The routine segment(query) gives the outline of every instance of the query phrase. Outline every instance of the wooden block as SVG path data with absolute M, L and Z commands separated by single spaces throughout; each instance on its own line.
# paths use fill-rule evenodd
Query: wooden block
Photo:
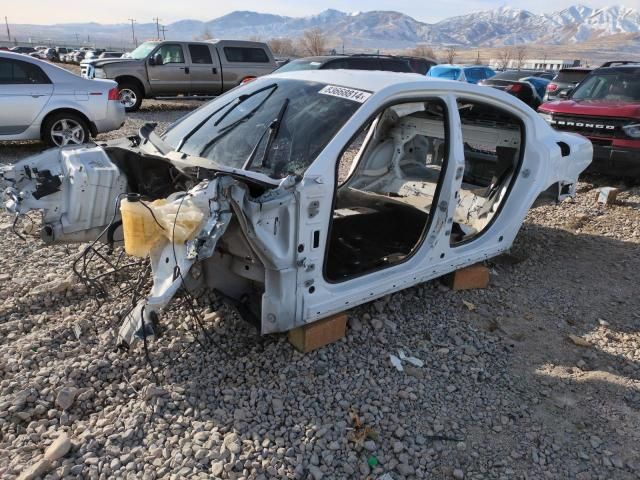
M 619 191 L 617 188 L 611 187 L 603 187 L 597 190 L 597 195 L 596 199 L 597 203 L 608 205 L 612 205 L 616 202 Z
M 345 336 L 347 319 L 346 313 L 341 313 L 289 331 L 288 336 L 288 340 L 295 348 L 301 352 L 306 353 L 325 346 L 338 340 Z
M 463 268 L 445 276 L 444 283 L 454 290 L 462 290 L 483 288 L 487 288 L 489 281 L 489 269 L 481 264 L 475 264 L 468 267 Z

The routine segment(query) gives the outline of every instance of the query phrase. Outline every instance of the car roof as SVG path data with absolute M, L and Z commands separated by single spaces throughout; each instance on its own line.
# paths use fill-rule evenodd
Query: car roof
M 273 77 L 288 78 L 337 85 L 349 88 L 364 90 L 372 92 L 377 92 L 391 85 L 404 82 L 427 81 L 426 76 L 415 73 L 402 73 L 385 71 L 336 69 L 334 70 L 301 70 L 271 74 L 269 77 Z
M 636 73 L 640 73 L 640 63 L 636 64 L 619 65 L 607 67 L 600 67 L 592 71 L 594 72 L 617 72 Z
M 54 83 L 59 82 L 64 82 L 68 81 L 81 82 L 86 80 L 70 71 L 59 66 L 34 57 L 7 51 L 0 51 L 0 58 L 4 58 L 17 60 L 37 65 L 39 67 L 47 74 Z M 92 82 L 95 80 L 87 80 Z
M 304 70 L 276 73 L 260 78 L 266 81 L 271 78 L 283 78 L 322 83 L 371 92 L 375 94 L 391 86 L 403 86 L 412 90 L 419 88 L 429 90 L 443 90 L 462 93 L 480 93 L 486 97 L 499 97 L 503 102 L 505 97 L 513 98 L 510 94 L 499 95 L 504 93 L 497 90 L 481 86 L 473 85 L 467 83 L 431 77 L 416 73 L 404 73 L 384 71 L 372 71 L 337 69 L 335 70 Z

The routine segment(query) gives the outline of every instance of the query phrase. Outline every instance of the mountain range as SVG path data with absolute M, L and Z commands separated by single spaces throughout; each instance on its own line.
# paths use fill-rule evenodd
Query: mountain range
M 560 11 L 544 14 L 535 14 L 526 10 L 505 7 L 449 18 L 436 23 L 424 23 L 402 13 L 393 11 L 345 12 L 329 9 L 318 14 L 305 17 L 292 17 L 247 11 L 236 11 L 210 21 L 182 20 L 166 25 L 166 39 L 194 39 L 206 34 L 219 38 L 245 39 L 258 37 L 265 40 L 276 37 L 298 38 L 306 29 L 319 28 L 329 36 L 333 45 L 347 44 L 347 48 L 403 48 L 425 43 L 434 46 L 454 45 L 464 48 L 536 43 L 557 45 L 574 44 L 618 36 L 626 41 L 640 42 L 640 11 L 620 6 L 593 8 L 583 5 L 575 5 Z M 46 41 L 75 43 L 87 41 L 91 43 L 127 47 L 132 43 L 131 24 L 76 23 L 49 25 L 11 25 L 12 36 L 21 41 Z M 136 42 L 157 37 L 156 25 L 152 23 L 135 24 Z

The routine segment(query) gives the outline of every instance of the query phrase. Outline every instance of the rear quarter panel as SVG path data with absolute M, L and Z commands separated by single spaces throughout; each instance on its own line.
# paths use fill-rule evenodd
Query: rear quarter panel
M 91 122 L 98 123 L 104 120 L 107 116 L 108 94 L 108 89 L 116 86 L 115 82 L 111 82 L 79 79 L 76 81 L 70 81 L 58 82 L 54 84 L 54 91 L 48 103 L 38 117 L 37 123 L 41 125 L 44 118 L 50 113 L 56 110 L 65 109 L 70 109 L 81 113 Z

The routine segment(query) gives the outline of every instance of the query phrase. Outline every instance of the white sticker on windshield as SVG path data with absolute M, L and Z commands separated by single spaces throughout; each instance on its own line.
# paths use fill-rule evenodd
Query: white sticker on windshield
M 346 99 L 358 102 L 363 103 L 371 96 L 371 92 L 362 91 L 354 89 L 343 87 L 331 85 L 327 85 L 319 91 L 320 94 L 324 94 Z

